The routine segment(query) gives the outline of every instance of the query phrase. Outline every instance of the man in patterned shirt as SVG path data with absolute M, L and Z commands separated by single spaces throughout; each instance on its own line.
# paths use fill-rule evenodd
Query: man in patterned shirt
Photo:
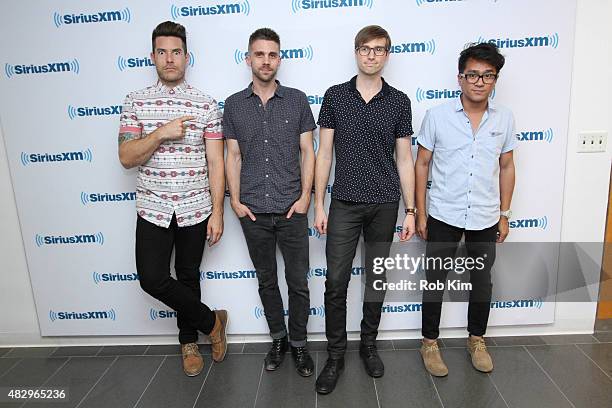
M 153 32 L 151 59 L 156 66 L 158 81 L 155 85 L 133 92 L 126 97 L 122 110 L 119 137 L 119 159 L 125 168 L 138 167 L 136 195 L 137 218 L 136 235 L 136 265 L 141 287 L 149 294 L 177 312 L 177 322 L 183 357 L 183 370 L 189 376 L 198 375 L 205 366 L 197 345 L 198 331 L 209 335 L 212 345 L 212 359 L 221 362 L 226 354 L 227 310 L 213 311 L 201 301 L 199 270 L 207 237 L 210 247 L 219 241 L 223 231 L 224 172 L 222 124 L 221 114 L 214 100 L 186 83 L 183 76 L 190 57 L 187 53 L 185 28 L 181 25 L 168 21 L 158 25 Z M 174 247 L 176 279 L 170 276 L 170 260 Z

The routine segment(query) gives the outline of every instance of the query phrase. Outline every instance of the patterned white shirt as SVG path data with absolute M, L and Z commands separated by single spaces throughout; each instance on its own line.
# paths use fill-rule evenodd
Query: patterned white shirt
M 212 208 L 204 139 L 223 139 L 222 130 L 222 115 L 214 99 L 184 82 L 174 88 L 170 88 L 159 82 L 157 84 L 131 93 L 125 98 L 120 121 L 120 133 L 128 132 L 138 134 L 138 138 L 144 137 L 173 119 L 187 115 L 196 116 L 195 120 L 186 122 L 187 128 L 183 139 L 163 142 L 146 163 L 140 166 L 138 170 L 136 193 L 136 208 L 139 216 L 156 225 L 168 228 L 174 213 L 179 227 L 191 226 L 203 221 L 211 214 Z

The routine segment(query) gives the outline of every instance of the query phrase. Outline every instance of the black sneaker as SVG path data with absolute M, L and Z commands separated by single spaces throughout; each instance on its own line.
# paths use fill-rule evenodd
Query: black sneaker
M 280 339 L 274 339 L 271 347 L 264 360 L 265 364 L 265 369 L 268 371 L 272 371 L 276 370 L 280 366 L 284 359 L 286 353 L 288 349 L 288 343 L 287 336 Z
M 360 356 L 364 363 L 365 369 L 369 376 L 376 378 L 382 377 L 384 374 L 384 365 L 378 354 L 376 345 L 364 345 L 363 342 L 360 346 L 359 352 Z
M 311 376 L 314 372 L 314 363 L 306 347 L 293 347 L 292 345 L 291 349 L 292 355 L 294 359 L 296 369 L 299 375 L 303 377 L 307 377 Z
M 337 359 L 328 358 L 328 359 L 324 367 L 316 381 L 316 391 L 320 394 L 329 394 L 335 389 L 340 373 L 344 367 L 344 357 Z

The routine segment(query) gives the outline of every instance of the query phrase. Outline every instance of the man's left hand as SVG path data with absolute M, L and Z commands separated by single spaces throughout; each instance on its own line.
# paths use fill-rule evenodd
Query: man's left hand
M 306 196 L 297 200 L 291 207 L 287 214 L 286 218 L 289 219 L 293 214 L 295 212 L 302 214 L 307 214 L 310 203 L 310 196 Z
M 213 212 L 210 217 L 208 221 L 207 230 L 207 239 L 210 247 L 217 243 L 220 239 L 223 233 L 223 227 L 224 229 L 223 220 L 223 213 L 217 213 Z
M 402 229 L 400 236 L 400 241 L 407 241 L 412 238 L 415 233 L 416 228 L 415 227 L 415 214 L 406 214 L 403 222 Z
M 500 219 L 498 225 L 498 236 L 496 242 L 499 243 L 503 243 L 508 235 L 509 233 L 509 224 L 508 219 L 504 216 L 500 216 Z

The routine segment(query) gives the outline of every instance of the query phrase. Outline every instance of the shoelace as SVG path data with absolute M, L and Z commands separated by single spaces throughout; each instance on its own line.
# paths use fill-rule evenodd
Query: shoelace
M 271 351 L 273 351 L 277 353 L 280 353 L 283 345 L 283 343 L 282 339 L 274 339 L 272 343 Z
M 329 358 L 323 370 L 325 372 L 329 372 L 330 375 L 335 375 L 335 374 L 337 371 L 337 367 L 338 365 L 331 360 Z
M 296 347 L 295 350 L 295 358 L 299 361 L 300 361 L 306 358 L 307 353 L 307 349 L 304 347 Z
M 377 352 L 377 347 L 374 345 L 367 345 L 365 347 L 367 351 L 367 356 L 369 357 L 376 354 Z
M 435 352 L 439 351 L 439 347 L 437 343 L 438 342 L 435 342 L 431 344 L 424 344 L 425 352 L 427 353 L 431 352 Z
M 197 355 L 199 351 L 198 347 L 195 343 L 192 343 L 185 345 L 183 349 L 183 355 L 186 356 L 193 355 Z
M 485 341 L 480 339 L 478 340 L 477 340 L 473 343 L 474 351 L 485 351 L 487 350 Z

